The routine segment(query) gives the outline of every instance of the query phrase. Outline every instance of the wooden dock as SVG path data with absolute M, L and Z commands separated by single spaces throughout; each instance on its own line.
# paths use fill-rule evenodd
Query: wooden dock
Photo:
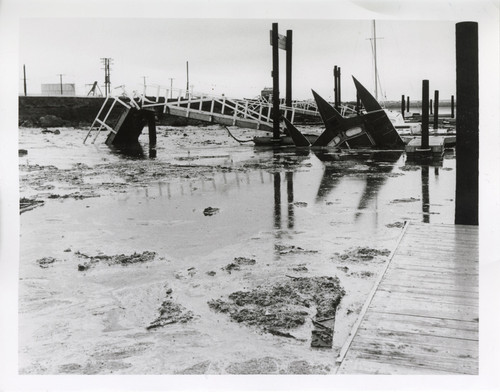
M 443 225 L 412 223 L 406 225 L 384 272 L 379 278 L 361 312 L 360 316 L 338 358 L 338 374 L 374 374 L 399 375 L 478 374 L 478 316 L 479 301 L 478 282 L 478 226 Z

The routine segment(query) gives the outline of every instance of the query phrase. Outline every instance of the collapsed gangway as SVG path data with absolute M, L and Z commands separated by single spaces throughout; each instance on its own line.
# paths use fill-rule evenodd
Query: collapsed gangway
M 106 142 L 111 145 L 123 126 L 135 125 L 135 129 L 129 132 L 138 136 L 147 121 L 144 117 L 149 112 L 161 113 L 174 116 L 228 126 L 273 132 L 272 112 L 273 106 L 270 101 L 262 97 L 250 99 L 236 99 L 225 96 L 218 96 L 210 94 L 196 94 L 188 92 L 184 95 L 181 90 L 177 90 L 177 96 L 173 99 L 171 90 L 157 86 L 148 86 L 155 88 L 155 94 L 147 94 L 147 86 L 145 86 L 143 93 L 130 96 L 124 91 L 120 96 L 107 97 L 99 112 L 91 126 L 84 142 L 89 138 L 92 132 L 96 131 L 92 141 L 93 144 L 101 131 L 106 128 L 110 133 Z M 292 106 L 286 106 L 282 100 L 279 108 L 281 115 L 293 123 L 299 119 L 321 119 L 315 101 L 295 101 Z M 347 113 L 355 110 L 347 106 L 342 106 L 342 112 Z M 137 121 L 127 121 L 133 114 L 138 117 Z M 117 115 L 111 113 L 117 109 L 122 111 Z

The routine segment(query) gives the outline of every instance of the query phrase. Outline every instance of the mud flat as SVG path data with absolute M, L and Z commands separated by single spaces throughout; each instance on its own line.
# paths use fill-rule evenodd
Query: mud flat
M 19 307 L 19 370 L 21 374 L 330 374 L 335 372 L 335 360 L 367 296 L 395 244 L 405 220 L 453 223 L 455 160 L 450 155 L 427 176 L 422 176 L 420 166 L 405 165 L 405 155 L 388 157 L 373 155 L 345 154 L 326 161 L 311 153 L 298 153 L 293 149 L 273 150 L 238 144 L 217 126 L 203 127 L 159 127 L 156 158 L 150 158 L 147 143 L 132 151 L 113 151 L 103 144 L 104 135 L 94 144 L 83 145 L 86 129 L 58 128 L 59 134 L 36 128 L 20 128 L 20 148 L 28 152 L 19 157 L 20 205 L 28 208 L 21 215 L 21 235 Z M 335 312 L 335 326 L 332 349 L 310 347 L 315 318 L 328 316 Z M 255 132 L 234 130 L 240 139 L 250 138 Z

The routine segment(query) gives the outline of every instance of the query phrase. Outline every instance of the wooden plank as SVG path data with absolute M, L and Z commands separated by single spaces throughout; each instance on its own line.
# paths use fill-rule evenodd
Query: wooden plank
M 446 295 L 442 292 L 433 292 L 435 293 L 423 292 L 417 293 L 406 290 L 399 290 L 393 288 L 389 289 L 385 287 L 379 287 L 380 299 L 389 298 L 397 295 L 398 298 L 412 300 L 420 300 L 427 301 L 430 303 L 435 303 L 457 305 L 473 306 L 478 308 L 479 301 L 478 298 L 471 298 L 468 296 L 464 296 Z
M 368 359 L 375 358 L 382 360 L 389 364 L 407 364 L 419 368 L 429 368 L 443 371 L 458 372 L 466 374 L 477 374 L 478 370 L 478 361 L 473 358 L 469 358 L 465 355 L 462 357 L 457 358 L 435 355 L 435 353 L 422 354 L 413 352 L 407 353 L 382 347 L 377 347 L 363 346 L 360 344 L 355 343 L 353 349 L 356 353 L 356 358 L 364 358 Z
M 346 359 L 337 372 L 339 374 L 345 373 L 345 368 L 350 370 L 346 373 L 356 374 L 388 375 L 439 375 L 462 374 L 461 372 L 452 370 L 441 370 L 435 369 L 429 366 L 423 367 L 417 367 L 403 363 L 388 363 L 380 359 L 371 357 L 373 358 L 362 358 Z
M 435 285 L 431 286 L 424 287 L 418 284 L 412 285 L 384 284 L 384 286 L 379 288 L 380 291 L 385 291 L 393 293 L 410 293 L 415 295 L 419 295 L 433 297 L 438 296 L 446 298 L 451 297 L 459 299 L 465 299 L 470 302 L 478 304 L 479 297 L 478 291 L 468 291 L 448 289 L 440 287 L 441 286 L 436 287 Z
M 478 319 L 478 315 L 477 308 L 463 305 L 433 304 L 430 306 L 426 301 L 412 301 L 391 299 L 391 304 L 372 303 L 371 311 L 376 311 L 403 315 L 402 314 L 427 317 L 439 317 L 448 319 L 468 321 L 473 321 Z
M 365 316 L 364 321 L 368 324 L 362 326 L 370 325 L 374 329 L 383 329 L 404 332 L 410 332 L 429 335 L 430 334 L 442 336 L 453 336 L 459 338 L 473 340 L 478 340 L 479 323 L 476 321 L 471 321 L 467 322 L 455 320 L 445 319 L 437 317 L 425 317 L 408 315 L 394 314 L 390 314 L 372 311 Z

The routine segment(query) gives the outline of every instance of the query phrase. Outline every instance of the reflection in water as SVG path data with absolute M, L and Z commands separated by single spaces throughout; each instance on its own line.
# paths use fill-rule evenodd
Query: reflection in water
M 429 185 L 429 166 L 422 166 L 421 169 L 422 191 L 422 203 L 423 223 L 429 223 L 430 212 L 429 208 L 430 208 Z
M 392 172 L 394 168 L 394 165 L 381 165 L 378 163 L 389 163 L 394 164 L 399 160 L 402 154 L 402 151 L 388 152 L 384 151 L 372 152 L 368 157 L 363 158 L 368 160 L 367 165 L 377 173 L 388 174 Z M 388 176 L 386 175 L 376 177 L 368 174 L 366 181 L 364 190 L 358 205 L 358 211 L 355 215 L 356 219 L 360 217 L 361 213 L 359 210 L 366 209 L 370 202 L 376 197 L 383 185 L 387 182 Z
M 288 213 L 288 228 L 291 229 L 294 227 L 294 207 L 293 203 L 294 201 L 293 176 L 293 172 L 288 172 L 286 173 L 287 185 L 287 191 Z
M 138 141 L 137 143 L 124 145 L 113 146 L 109 146 L 111 152 L 117 155 L 122 156 L 127 158 L 144 159 L 146 158 L 142 145 Z M 149 149 L 149 158 L 156 158 L 157 154 L 157 150 L 154 148 Z
M 275 174 L 274 172 L 274 226 L 277 230 L 281 229 L 281 178 L 280 173 L 276 172 Z

